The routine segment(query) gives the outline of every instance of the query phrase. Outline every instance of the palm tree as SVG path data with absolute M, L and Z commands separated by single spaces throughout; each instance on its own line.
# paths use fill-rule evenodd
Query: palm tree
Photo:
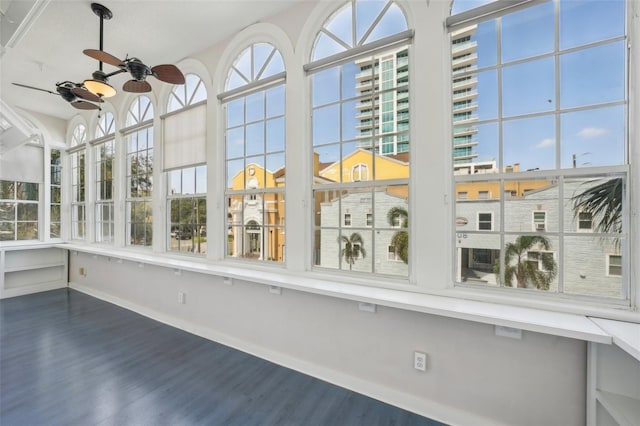
M 404 263 L 408 263 L 408 250 L 409 236 L 407 231 L 397 231 L 393 236 L 391 242 L 399 256 Z M 407 210 L 401 207 L 392 207 L 387 214 L 387 220 L 390 226 L 395 226 L 396 221 L 400 220 L 401 228 L 408 229 L 408 214 Z
M 360 234 L 355 232 L 348 237 L 344 235 L 341 236 L 338 241 L 344 242 L 344 248 L 340 251 L 340 256 L 345 258 L 345 260 L 349 265 L 351 271 L 356 259 L 361 257 L 364 258 L 366 257 L 366 252 L 363 246 L 363 240 Z
M 593 218 L 597 218 L 595 230 L 602 233 L 620 233 L 622 230 L 622 220 L 623 186 L 622 178 L 608 179 L 594 186 L 589 187 L 582 192 L 572 197 L 574 205 L 574 216 L 577 217 L 580 212 L 590 212 Z
M 526 288 L 528 283 L 534 284 L 537 289 L 548 290 L 551 283 L 556 276 L 557 272 L 557 264 L 553 257 L 540 252 L 539 257 L 532 261 L 530 251 L 535 251 L 541 248 L 548 251 L 551 247 L 551 244 L 547 238 L 538 235 L 528 236 L 523 235 L 518 237 L 514 243 L 507 243 L 505 247 L 504 258 L 504 284 L 509 287 L 513 287 L 513 278 L 515 277 L 518 288 Z M 542 264 L 542 271 L 538 267 L 538 259 Z

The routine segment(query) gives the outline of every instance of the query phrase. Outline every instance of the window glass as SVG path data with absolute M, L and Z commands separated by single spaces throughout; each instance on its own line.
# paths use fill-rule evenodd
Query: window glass
M 146 96 L 140 96 L 132 101 L 128 111 L 127 118 L 129 126 L 141 126 L 125 134 L 126 148 L 126 218 L 126 244 L 133 246 L 151 246 L 153 239 L 152 231 L 153 219 L 152 201 L 154 161 L 153 112 L 152 104 Z M 100 203 L 101 226 L 100 230 L 109 229 L 109 218 L 113 217 L 113 204 Z M 184 94 L 183 85 L 175 86 L 170 99 L 178 99 L 174 94 L 176 90 L 181 90 Z
M 312 138 L 314 169 L 313 181 L 315 222 L 313 263 L 314 267 L 408 277 L 408 193 L 410 144 L 409 125 L 409 46 L 398 47 L 367 53 L 325 69 L 310 72 L 312 95 Z M 321 50 L 323 35 L 330 34 L 340 41 L 344 51 L 407 30 L 405 15 L 394 2 L 374 2 L 352 1 L 329 18 L 317 38 L 312 61 L 333 54 Z
M 35 183 L 16 181 L 0 180 L 0 241 L 31 240 L 36 240 L 40 237 L 38 235 L 39 195 L 39 185 Z
M 273 81 L 268 87 L 258 87 L 237 98 L 224 101 L 226 116 L 226 189 L 227 225 L 226 256 L 256 262 L 284 263 L 285 233 L 284 229 L 285 217 L 284 200 L 285 178 L 285 84 Z M 267 78 L 284 72 L 284 64 L 279 50 L 267 43 L 256 43 L 243 50 L 236 59 L 228 74 L 226 90 L 232 90 L 250 83 L 258 83 Z
M 628 135 L 627 70 L 625 1 L 554 0 L 522 6 L 515 11 L 504 9 L 485 18 L 478 14 L 477 23 L 450 28 L 452 60 L 452 134 L 453 172 L 457 200 L 455 209 L 456 247 L 455 282 L 518 288 L 604 298 L 629 299 L 628 282 L 623 282 L 627 260 L 624 255 L 628 232 L 625 228 Z M 473 20 L 472 2 L 456 0 L 451 13 L 467 11 Z M 579 258 L 595 259 L 590 268 L 579 267 Z M 610 273 L 610 259 L 613 255 L 615 273 Z

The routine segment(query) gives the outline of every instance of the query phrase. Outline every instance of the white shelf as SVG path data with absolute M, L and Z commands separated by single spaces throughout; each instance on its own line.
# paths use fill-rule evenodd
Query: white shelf
M 615 420 L 622 426 L 636 426 L 640 425 L 640 400 L 626 396 L 600 390 L 596 391 L 596 398 Z
M 65 266 L 65 262 L 54 262 L 56 263 L 43 264 L 27 265 L 12 267 L 6 267 L 4 271 L 7 273 L 18 272 L 32 270 L 50 268 Z
M 613 343 L 615 344 L 637 360 L 640 361 L 640 324 L 596 318 L 590 318 L 593 322 L 613 337 Z M 640 424 L 640 419 L 637 423 Z

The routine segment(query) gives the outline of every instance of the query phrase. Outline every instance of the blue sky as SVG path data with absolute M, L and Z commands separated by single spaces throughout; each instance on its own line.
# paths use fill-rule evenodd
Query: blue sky
M 576 162 L 577 166 L 596 166 L 624 164 L 624 106 L 617 106 L 589 109 L 600 104 L 624 101 L 625 85 L 624 65 L 625 57 L 624 40 L 565 53 L 561 49 L 581 47 L 586 44 L 624 35 L 624 2 L 620 0 L 592 1 L 566 1 L 561 3 L 559 14 L 559 43 L 561 56 L 552 55 L 529 61 L 521 60 L 554 52 L 554 2 L 548 2 L 502 17 L 502 39 L 498 41 L 496 20 L 481 23 L 473 39 L 477 42 L 478 66 L 478 118 L 482 124 L 478 125 L 478 161 L 498 159 L 498 72 L 495 67 L 499 62 L 503 63 L 502 73 L 503 165 L 520 163 L 522 169 L 556 169 L 558 142 L 561 168 L 572 168 L 572 155 L 578 155 L 583 160 Z M 559 69 L 558 88 L 555 80 L 556 64 Z M 546 113 L 547 115 L 513 119 L 522 116 Z M 556 123 L 556 110 L 563 112 Z M 573 109 L 588 108 L 580 112 Z M 585 31 L 586 22 L 589 30 Z

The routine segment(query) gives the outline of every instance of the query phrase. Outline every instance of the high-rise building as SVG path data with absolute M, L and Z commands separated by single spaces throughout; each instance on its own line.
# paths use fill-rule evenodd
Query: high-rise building
M 452 43 L 452 73 L 453 83 L 452 87 L 453 141 L 453 161 L 454 165 L 469 163 L 478 156 L 474 149 L 478 142 L 475 137 L 478 131 L 476 123 L 478 119 L 477 114 L 478 105 L 477 100 L 478 95 L 477 88 L 478 79 L 475 74 L 477 58 L 477 42 L 471 39 L 476 32 L 477 26 L 473 25 L 451 33 Z
M 409 74 L 409 66 L 408 49 L 404 47 L 376 57 L 355 61 L 361 72 L 356 77 L 357 84 L 356 89 L 358 96 L 365 96 L 374 93 L 379 93 L 375 97 L 362 99 L 357 105 L 357 126 L 358 132 L 357 139 L 361 140 L 359 147 L 366 149 L 371 149 L 371 138 L 378 135 L 380 143 L 376 148 L 376 153 L 380 155 L 394 155 L 409 151 L 409 98 L 408 94 Z
M 379 136 L 380 144 L 375 148 L 378 155 L 394 155 L 409 151 L 409 106 L 408 87 L 402 88 L 409 85 L 408 49 L 403 47 L 380 56 L 357 61 L 360 71 L 356 78 L 357 84 L 356 88 L 358 96 L 365 96 L 376 92 L 380 94 L 373 98 L 364 98 L 357 105 L 357 127 L 359 132 L 357 138 L 361 140 L 359 147 L 371 150 L 370 137 Z M 471 39 L 478 27 L 474 25 L 452 33 L 453 117 L 453 165 L 468 163 L 478 156 L 474 149 L 478 142 L 475 138 L 477 131 L 477 78 L 475 74 L 477 57 L 477 42 Z

